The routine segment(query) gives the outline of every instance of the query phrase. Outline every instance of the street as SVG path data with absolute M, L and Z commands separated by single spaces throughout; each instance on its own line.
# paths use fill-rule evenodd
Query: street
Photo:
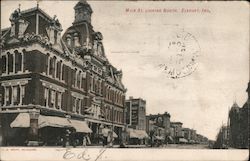
M 152 147 L 145 145 L 126 145 L 126 148 L 148 148 L 165 149 L 209 149 L 209 146 L 205 144 L 167 144 L 169 145 L 165 145 L 157 147 Z M 86 146 L 86 148 L 101 148 L 104 146 Z M 121 146 L 117 145 L 113 145 L 112 149 L 113 148 L 118 148 Z M 82 146 L 77 146 L 77 148 L 82 148 Z M 107 147 L 105 148 L 109 148 L 111 147 Z

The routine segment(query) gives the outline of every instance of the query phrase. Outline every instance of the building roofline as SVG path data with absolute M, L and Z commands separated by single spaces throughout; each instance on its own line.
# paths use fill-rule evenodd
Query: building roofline
M 51 20 L 53 20 L 53 18 L 48 14 L 44 11 L 38 7 L 34 7 L 32 8 L 31 8 L 21 11 L 21 14 L 26 14 L 34 11 L 38 11 L 45 15 L 45 16 Z

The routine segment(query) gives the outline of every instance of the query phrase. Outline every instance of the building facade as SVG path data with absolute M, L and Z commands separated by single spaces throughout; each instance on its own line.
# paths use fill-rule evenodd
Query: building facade
M 89 144 L 98 144 L 104 138 L 111 140 L 121 141 L 121 135 L 125 128 L 125 96 L 126 90 L 122 82 L 122 72 L 111 65 L 105 54 L 102 42 L 102 33 L 94 31 L 91 21 L 92 10 L 89 4 L 85 1 L 80 1 L 74 6 L 75 14 L 75 19 L 72 24 L 63 35 L 61 25 L 56 16 L 52 18 L 37 6 L 37 7 L 22 11 L 18 9 L 13 12 L 10 17 L 11 27 L 1 30 L 1 55 L 0 59 L 1 63 L 0 92 L 0 105 L 2 145 L 10 145 L 37 144 L 40 142 L 53 145 L 52 141 L 57 139 L 68 130 L 72 130 L 73 132 L 87 135 Z M 18 134 L 19 138 L 15 139 Z
M 146 101 L 140 98 L 136 99 L 132 97 L 131 97 L 127 100 L 126 101 L 126 107 L 127 109 L 126 120 L 128 127 L 130 127 L 134 129 L 141 130 L 146 130 Z
M 229 121 L 228 125 L 229 131 L 229 146 L 235 148 L 240 148 L 249 149 L 249 130 L 250 126 L 249 122 L 250 114 L 249 115 L 250 107 L 250 99 L 249 95 L 250 89 L 250 83 L 248 83 L 248 87 L 246 91 L 248 92 L 248 98 L 246 102 L 243 106 L 244 107 L 239 107 L 236 102 L 233 104 L 229 112 Z
M 220 130 L 217 135 L 216 140 L 213 146 L 213 148 L 218 149 L 223 149 L 228 148 L 228 144 L 229 140 L 228 133 L 229 131 L 228 126 L 224 126 L 224 124 L 220 129 Z
M 172 136 L 171 136 L 174 140 L 175 143 L 179 143 L 179 139 L 182 138 L 183 138 L 182 125 L 184 124 L 180 122 L 170 122 L 170 125 L 172 129 L 172 133 L 171 131 Z
M 145 144 L 148 137 L 148 135 L 146 132 L 146 101 L 140 98 L 136 98 L 130 97 L 129 99 L 125 101 L 126 109 L 126 121 L 127 131 L 128 135 L 127 140 L 129 144 Z
M 172 138 L 170 135 L 170 117 L 171 117 L 169 113 L 167 112 L 166 112 L 163 114 L 147 115 L 146 118 L 146 130 L 150 137 L 152 142 L 154 142 L 154 140 L 161 140 L 163 142 L 168 143 L 166 142 L 171 142 Z

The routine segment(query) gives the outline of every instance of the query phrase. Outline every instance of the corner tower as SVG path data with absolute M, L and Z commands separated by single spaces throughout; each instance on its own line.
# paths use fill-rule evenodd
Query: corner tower
M 75 18 L 74 23 L 84 22 L 83 21 L 90 23 L 88 24 L 91 24 L 91 16 L 93 11 L 92 10 L 90 6 L 86 1 L 87 0 L 82 0 L 80 1 L 76 4 L 74 8 L 75 12 Z

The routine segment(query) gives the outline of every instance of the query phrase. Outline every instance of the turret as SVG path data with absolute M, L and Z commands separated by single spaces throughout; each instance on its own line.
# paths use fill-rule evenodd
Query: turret
M 74 23 L 84 22 L 83 21 L 90 23 L 88 24 L 91 24 L 91 16 L 93 11 L 92 10 L 90 6 L 86 1 L 87 0 L 82 0 L 78 2 L 74 8 L 75 12 L 75 18 Z

